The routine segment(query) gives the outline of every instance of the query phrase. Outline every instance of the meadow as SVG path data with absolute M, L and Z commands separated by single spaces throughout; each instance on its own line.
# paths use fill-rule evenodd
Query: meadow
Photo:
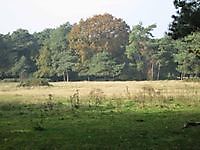
M 0 149 L 94 149 L 163 149 L 181 149 L 195 150 L 200 149 L 200 126 L 192 126 L 186 127 L 187 122 L 200 122 L 200 86 L 199 82 L 170 81 L 157 81 L 97 82 L 85 82 L 59 82 L 49 83 L 53 86 L 37 87 L 18 87 L 18 83 L 0 83 Z

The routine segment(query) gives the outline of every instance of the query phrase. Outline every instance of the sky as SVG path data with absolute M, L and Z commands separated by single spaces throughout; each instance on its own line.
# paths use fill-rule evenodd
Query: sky
M 79 22 L 80 18 L 86 19 L 94 15 L 99 14 L 109 13 L 118 18 L 121 18 L 131 27 L 138 24 L 141 21 L 145 27 L 152 24 L 156 24 L 157 28 L 153 31 L 154 37 L 162 37 L 168 29 L 168 25 L 172 22 L 171 16 L 176 13 L 173 4 L 173 0 L 0 0 L 0 21 L 1 19 L 0 28 L 0 33 L 6 34 L 20 28 L 27 29 L 30 33 L 42 31 L 46 28 L 54 28 L 60 26 L 68 21 L 72 24 Z

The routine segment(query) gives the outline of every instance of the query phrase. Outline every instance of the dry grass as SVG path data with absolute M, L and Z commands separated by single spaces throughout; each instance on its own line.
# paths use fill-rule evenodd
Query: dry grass
M 161 95 L 167 97 L 186 97 L 190 98 L 195 97 L 200 97 L 200 84 L 197 82 L 170 81 L 136 81 L 118 82 L 120 81 L 112 82 L 89 82 L 86 81 L 82 82 L 72 82 L 68 83 L 64 82 L 56 82 L 50 83 L 54 86 L 48 87 L 17 87 L 17 83 L 0 83 L 0 100 L 7 100 L 5 101 L 11 100 L 14 95 L 15 99 L 24 100 L 30 102 L 28 98 L 33 99 L 35 101 L 39 101 L 43 99 L 47 99 L 49 94 L 51 94 L 55 97 L 70 97 L 77 90 L 79 90 L 80 97 L 87 97 L 92 90 L 97 89 L 101 89 L 106 97 L 111 98 L 121 98 L 134 97 L 146 95 L 150 95 L 154 96 L 157 95 Z

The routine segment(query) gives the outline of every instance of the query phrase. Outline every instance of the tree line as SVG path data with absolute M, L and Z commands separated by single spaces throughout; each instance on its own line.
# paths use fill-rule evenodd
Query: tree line
M 46 29 L 41 32 L 30 34 L 27 30 L 19 29 L 10 34 L 0 34 L 0 79 L 11 78 L 16 78 L 25 79 L 30 77 L 47 78 L 55 81 L 62 80 L 66 81 L 73 80 L 150 80 L 173 79 L 188 77 L 200 77 L 200 2 L 197 0 L 174 0 L 174 5 L 177 10 L 176 14 L 172 16 L 173 21 L 169 26 L 169 30 L 164 37 L 157 39 L 153 37 L 152 32 L 156 27 L 155 24 L 144 27 L 142 23 L 135 25 L 131 28 L 120 18 L 116 18 L 110 14 L 96 15 L 85 20 L 81 19 L 78 23 L 72 25 L 68 22 L 54 29 Z

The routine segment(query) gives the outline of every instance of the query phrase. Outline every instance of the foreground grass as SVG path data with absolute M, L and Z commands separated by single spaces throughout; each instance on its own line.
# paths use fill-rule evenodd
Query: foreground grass
M 200 111 L 199 84 L 178 82 L 175 88 L 172 82 L 144 82 L 135 82 L 95 83 L 73 83 L 67 84 L 61 83 L 54 83 L 54 87 L 34 88 L 16 88 L 13 83 L 0 85 L 0 150 L 15 149 L 65 149 L 118 149 L 122 150 L 127 149 L 177 149 L 196 150 L 200 148 L 199 136 L 200 132 L 200 127 L 182 128 L 187 121 L 200 121 Z M 74 88 L 79 90 L 77 97 L 73 98 L 68 97 L 74 95 Z M 78 107 L 74 107 L 74 100 L 80 100 Z M 90 90 L 97 88 L 101 90 L 91 92 Z M 116 92 L 122 96 L 111 96 Z M 84 91 L 87 91 L 87 95 L 83 95 Z M 161 90 L 157 93 L 154 89 Z M 173 92 L 178 89 L 179 93 Z M 164 91 L 168 91 L 167 95 Z M 50 96 L 48 95 L 54 93 Z
M 161 105 L 151 105 L 150 108 L 148 103 L 144 103 L 142 109 L 140 102 L 134 101 L 123 101 L 121 106 L 118 105 L 109 101 L 98 106 L 91 106 L 81 105 L 79 109 L 73 109 L 68 105 L 60 102 L 56 103 L 52 103 L 54 107 L 49 107 L 49 103 L 33 104 L 7 103 L 0 103 L 0 145 L 1 149 L 81 149 L 183 149 L 194 150 L 199 149 L 200 145 L 199 139 L 200 127 L 183 128 L 184 123 L 190 120 L 195 121 L 200 121 L 200 105 L 197 103 L 193 105 L 184 104 L 174 100 L 168 107 Z

